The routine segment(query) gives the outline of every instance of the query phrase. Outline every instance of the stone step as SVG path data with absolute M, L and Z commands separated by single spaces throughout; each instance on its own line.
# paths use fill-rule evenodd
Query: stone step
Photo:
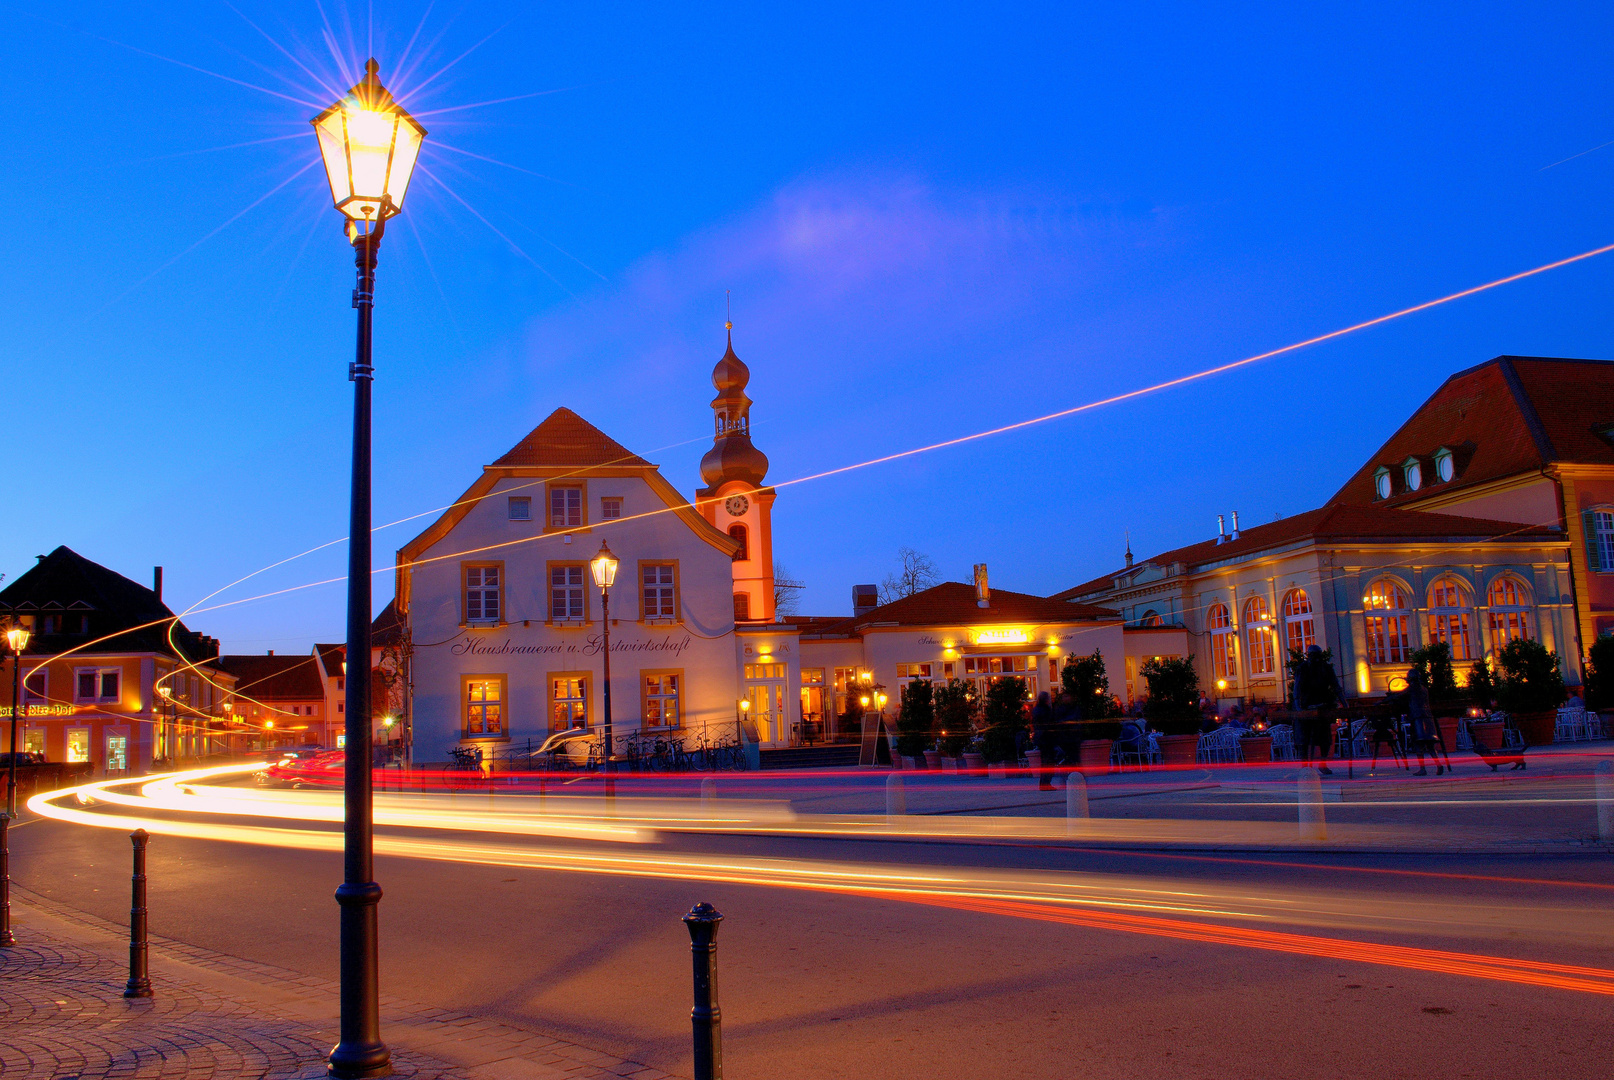
M 764 749 L 760 751 L 760 768 L 764 770 L 777 769 L 835 768 L 856 767 L 859 759 L 859 746 L 855 743 L 823 746 Z

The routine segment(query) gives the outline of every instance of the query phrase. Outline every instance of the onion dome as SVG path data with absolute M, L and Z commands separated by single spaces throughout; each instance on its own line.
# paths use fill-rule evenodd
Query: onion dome
M 749 380 L 749 370 L 734 352 L 732 345 L 732 323 L 728 323 L 729 336 L 726 352 L 714 367 L 711 380 L 718 393 L 711 403 L 715 418 L 714 445 L 701 460 L 701 476 L 709 490 L 729 481 L 742 481 L 754 487 L 761 487 L 769 465 L 766 456 L 752 445 L 749 435 L 749 408 L 752 402 L 743 392 Z

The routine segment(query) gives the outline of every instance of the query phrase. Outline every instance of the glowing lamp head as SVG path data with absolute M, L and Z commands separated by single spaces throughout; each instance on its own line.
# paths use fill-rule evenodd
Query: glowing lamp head
M 748 713 L 751 707 L 751 702 L 747 699 L 741 699 L 739 703 L 739 707 L 742 713 Z
M 19 654 L 25 650 L 31 635 L 28 629 L 20 625 L 14 625 L 5 632 L 7 647 L 15 654 Z
M 1226 679 L 1217 679 L 1216 686 L 1218 690 L 1225 690 L 1228 686 Z
M 869 706 L 871 702 L 870 695 L 862 695 L 860 698 L 860 704 L 864 707 Z
M 606 543 L 602 542 L 601 549 L 591 561 L 590 566 L 595 585 L 603 590 L 609 587 L 613 584 L 619 565 L 619 561 L 610 550 Z
M 335 207 L 349 219 L 351 232 L 358 222 L 368 222 L 372 227 L 400 212 L 426 130 L 398 104 L 379 81 L 377 61 L 369 59 L 364 78 L 342 98 L 313 119 Z
M 264 720 L 264 728 L 267 730 L 273 729 L 275 725 L 274 720 Z
M 876 696 L 877 703 L 883 708 L 889 698 L 883 693 L 878 693 Z
M 396 724 L 396 718 L 390 715 L 382 717 L 382 723 L 383 727 L 389 730 Z
M 170 700 L 172 696 L 172 690 L 170 686 L 166 685 L 163 685 L 158 688 L 158 692 L 164 700 Z

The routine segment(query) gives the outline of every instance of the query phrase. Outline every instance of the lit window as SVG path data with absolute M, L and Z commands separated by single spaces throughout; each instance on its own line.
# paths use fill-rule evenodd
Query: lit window
M 642 567 L 643 585 L 642 617 L 646 620 L 672 620 L 677 618 L 676 593 L 676 565 L 669 563 L 647 564 Z
M 1430 588 L 1428 595 L 1430 635 L 1431 642 L 1447 642 L 1453 660 L 1473 660 L 1476 656 L 1471 635 L 1471 604 L 1468 588 L 1455 577 L 1440 577 Z
M 1409 662 L 1411 647 L 1408 630 L 1410 619 L 1410 612 L 1405 591 L 1398 583 L 1387 579 L 1379 579 L 1372 584 L 1364 598 L 1368 659 L 1370 664 L 1403 663 Z
M 1272 627 L 1264 597 L 1252 596 L 1246 602 L 1243 609 L 1243 618 L 1247 648 L 1247 657 L 1251 676 L 1272 675 L 1275 671 L 1275 652 Z
M 1306 591 L 1295 588 L 1286 594 L 1283 603 L 1287 648 L 1304 654 L 1316 643 L 1313 609 Z
M 513 496 L 508 498 L 508 519 L 514 521 L 531 521 L 531 497 L 517 497 Z
M 470 623 L 494 623 L 499 621 L 501 610 L 500 566 L 468 566 L 464 568 L 465 582 L 465 595 L 464 608 L 466 621 Z
M 1381 466 L 1375 473 L 1374 482 L 1374 487 L 1377 498 L 1382 499 L 1388 499 L 1393 491 L 1393 483 L 1390 471 Z
M 620 520 L 622 508 L 622 498 L 601 498 L 601 520 Z
M 552 621 L 568 621 L 585 619 L 584 566 L 579 564 L 551 566 L 550 571 L 550 616 Z
M 76 673 L 75 700 L 79 702 L 117 702 L 119 698 L 121 672 L 117 669 L 77 669 Z
M 588 676 L 560 676 L 551 679 L 551 730 L 557 731 L 587 725 Z
M 550 528 L 567 528 L 580 527 L 582 523 L 582 489 L 578 487 L 566 487 L 557 486 L 549 488 L 550 510 Z
M 1164 625 L 1164 619 L 1155 611 L 1152 609 L 1145 611 L 1139 620 L 1138 625 L 1142 627 L 1159 627 Z
M 1215 679 L 1231 682 L 1237 679 L 1237 654 L 1235 634 L 1231 625 L 1230 614 L 1225 604 L 1216 603 L 1207 612 L 1207 626 L 1211 633 L 1213 667 Z
M 680 695 L 681 672 L 652 672 L 643 674 L 643 711 L 645 726 L 650 727 L 679 727 L 681 722 Z
M 504 730 L 502 706 L 503 702 L 503 680 L 496 678 L 466 680 L 466 699 L 465 732 L 467 736 L 493 736 L 502 735 Z
M 1527 586 L 1512 576 L 1504 575 L 1493 580 L 1488 591 L 1488 627 L 1490 635 L 1490 647 L 1498 651 L 1512 640 L 1531 638 L 1530 617 L 1531 597 Z
M 1453 452 L 1446 448 L 1441 448 L 1436 454 L 1434 460 L 1436 475 L 1441 483 L 1450 483 L 1455 476 L 1455 465 Z

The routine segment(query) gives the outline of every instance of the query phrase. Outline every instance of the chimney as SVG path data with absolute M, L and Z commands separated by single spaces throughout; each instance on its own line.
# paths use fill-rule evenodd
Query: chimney
M 270 649 L 266 651 L 266 656 L 274 656 L 274 649 Z
M 866 614 L 879 606 L 877 586 L 870 584 L 854 585 L 852 591 L 854 617 Z
M 1219 545 L 1226 543 L 1227 539 L 1225 531 L 1225 515 L 1217 515 L 1218 527 L 1218 536 L 1216 542 Z
M 1232 515 L 1233 523 L 1233 528 L 1230 540 L 1237 540 L 1239 537 L 1238 511 L 1234 511 Z
M 163 596 L 163 567 L 155 566 L 153 574 L 153 590 L 156 595 L 157 600 L 161 603 Z
M 988 571 L 987 564 L 983 563 L 973 565 L 974 580 L 977 597 L 977 606 L 984 609 L 990 607 L 990 591 L 988 581 Z

